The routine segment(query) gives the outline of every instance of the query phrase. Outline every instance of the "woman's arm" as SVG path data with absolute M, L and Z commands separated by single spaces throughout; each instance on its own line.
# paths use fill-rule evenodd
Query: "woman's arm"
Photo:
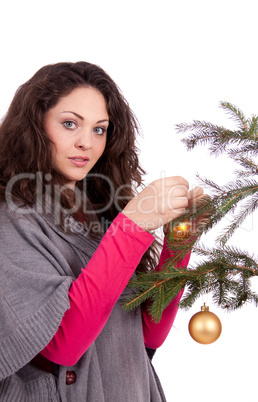
M 183 290 L 182 289 L 162 313 L 162 320 L 156 325 L 146 308 L 142 313 L 143 321 L 143 333 L 146 347 L 153 349 L 160 347 L 165 340 L 174 322 L 178 309 L 178 305 L 183 294 Z M 202 187 L 197 187 L 188 192 L 188 207 L 191 208 L 197 207 L 199 202 L 204 198 Z M 165 236 L 163 249 L 161 253 L 159 265 L 156 269 L 160 270 L 167 260 L 173 256 L 173 252 L 168 247 L 166 238 Z M 209 219 L 210 212 L 206 212 L 205 214 L 197 217 L 196 219 L 192 220 L 193 234 L 198 236 L 198 231 L 202 224 Z M 179 267 L 186 268 L 189 262 L 190 256 L 190 251 L 178 266 Z M 165 225 L 163 230 L 170 230 L 169 225 Z
M 145 231 L 121 213 L 120 213 L 113 222 L 104 236 L 98 248 L 89 262 L 78 278 L 74 281 L 69 291 L 70 308 L 65 313 L 58 330 L 50 342 L 41 352 L 43 356 L 57 364 L 68 366 L 74 365 L 98 336 L 106 323 L 117 300 L 123 291 L 145 252 L 154 240 L 154 237 L 149 233 Z
M 149 313 L 147 309 L 144 309 L 142 313 L 143 325 L 143 331 L 144 341 L 147 348 L 156 349 L 162 345 L 169 333 L 171 329 L 175 319 L 178 309 L 178 305 L 183 294 L 183 289 L 178 294 L 167 307 L 162 313 L 162 318 L 160 322 L 156 324 L 153 320 Z M 159 264 L 155 270 L 161 270 L 163 266 L 169 258 L 173 257 L 173 253 L 168 247 L 167 242 L 165 237 L 163 247 L 160 258 Z M 181 267 L 186 268 L 189 262 L 190 256 L 190 252 L 178 266 Z
M 69 292 L 70 308 L 65 314 L 57 332 L 45 349 L 41 352 L 43 356 L 56 363 L 70 366 L 76 363 L 98 336 L 108 319 L 115 304 L 141 259 L 144 253 L 155 239 L 147 231 L 164 225 L 184 212 L 188 204 L 188 197 L 194 190 L 188 191 L 189 186 L 186 180 L 180 177 L 171 177 L 153 182 L 132 199 L 111 225 L 89 263 L 72 285 Z M 146 327 L 150 324 L 147 318 Z M 146 328 L 145 333 L 146 337 L 148 332 Z

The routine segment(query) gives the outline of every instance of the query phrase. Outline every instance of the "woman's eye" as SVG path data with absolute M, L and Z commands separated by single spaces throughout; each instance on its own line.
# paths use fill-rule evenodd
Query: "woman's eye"
M 93 129 L 94 133 L 95 133 L 99 135 L 103 135 L 106 131 L 106 128 L 102 127 L 96 127 L 95 129 L 94 127 L 94 131 Z
M 64 128 L 70 129 L 74 129 L 76 127 L 76 123 L 72 121 L 66 121 L 62 124 L 66 127 Z

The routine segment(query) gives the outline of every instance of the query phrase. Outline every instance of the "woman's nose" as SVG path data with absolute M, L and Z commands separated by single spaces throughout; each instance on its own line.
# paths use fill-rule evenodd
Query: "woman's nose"
M 87 150 L 92 148 L 92 138 L 91 133 L 85 130 L 85 131 L 80 133 L 80 135 L 75 144 L 76 148 L 83 150 Z

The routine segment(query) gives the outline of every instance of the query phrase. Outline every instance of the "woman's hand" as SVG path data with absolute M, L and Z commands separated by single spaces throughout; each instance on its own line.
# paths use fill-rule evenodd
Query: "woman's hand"
M 194 188 L 188 192 L 188 209 L 191 210 L 197 210 L 200 205 L 204 205 L 203 204 L 205 200 L 208 204 L 210 197 L 206 194 L 204 194 L 203 188 L 199 186 Z M 209 223 L 210 217 L 212 213 L 212 210 L 209 211 L 191 220 L 191 235 L 196 236 L 200 233 L 202 228 L 208 223 Z M 169 223 L 163 226 L 163 230 L 165 235 L 170 235 L 172 229 L 171 224 L 172 223 Z
M 177 218 L 185 212 L 188 207 L 189 202 L 192 198 L 189 199 L 189 183 L 183 178 L 179 176 L 171 177 L 159 179 L 153 182 L 145 188 L 135 197 L 128 203 L 122 212 L 125 215 L 146 231 L 154 230 Z
M 202 187 L 197 187 L 192 190 L 192 192 L 189 192 L 188 200 L 189 200 L 188 206 L 190 210 L 196 210 L 198 209 L 200 205 L 204 205 L 209 203 L 210 199 L 210 197 L 206 194 L 204 194 L 203 189 Z M 192 226 L 192 234 L 194 235 L 198 235 L 207 224 L 208 224 L 213 211 L 211 208 L 208 211 L 200 215 L 196 218 L 191 220 Z

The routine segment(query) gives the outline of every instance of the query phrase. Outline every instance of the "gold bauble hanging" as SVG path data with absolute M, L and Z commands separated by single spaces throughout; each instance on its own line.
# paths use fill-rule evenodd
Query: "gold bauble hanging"
M 189 326 L 189 332 L 192 338 L 197 342 L 203 344 L 209 344 L 214 342 L 218 339 L 220 335 L 222 330 L 222 326 L 220 321 L 218 317 L 213 313 L 209 311 L 209 307 L 204 303 L 204 306 L 202 306 L 201 311 L 197 313 L 190 319 Z

